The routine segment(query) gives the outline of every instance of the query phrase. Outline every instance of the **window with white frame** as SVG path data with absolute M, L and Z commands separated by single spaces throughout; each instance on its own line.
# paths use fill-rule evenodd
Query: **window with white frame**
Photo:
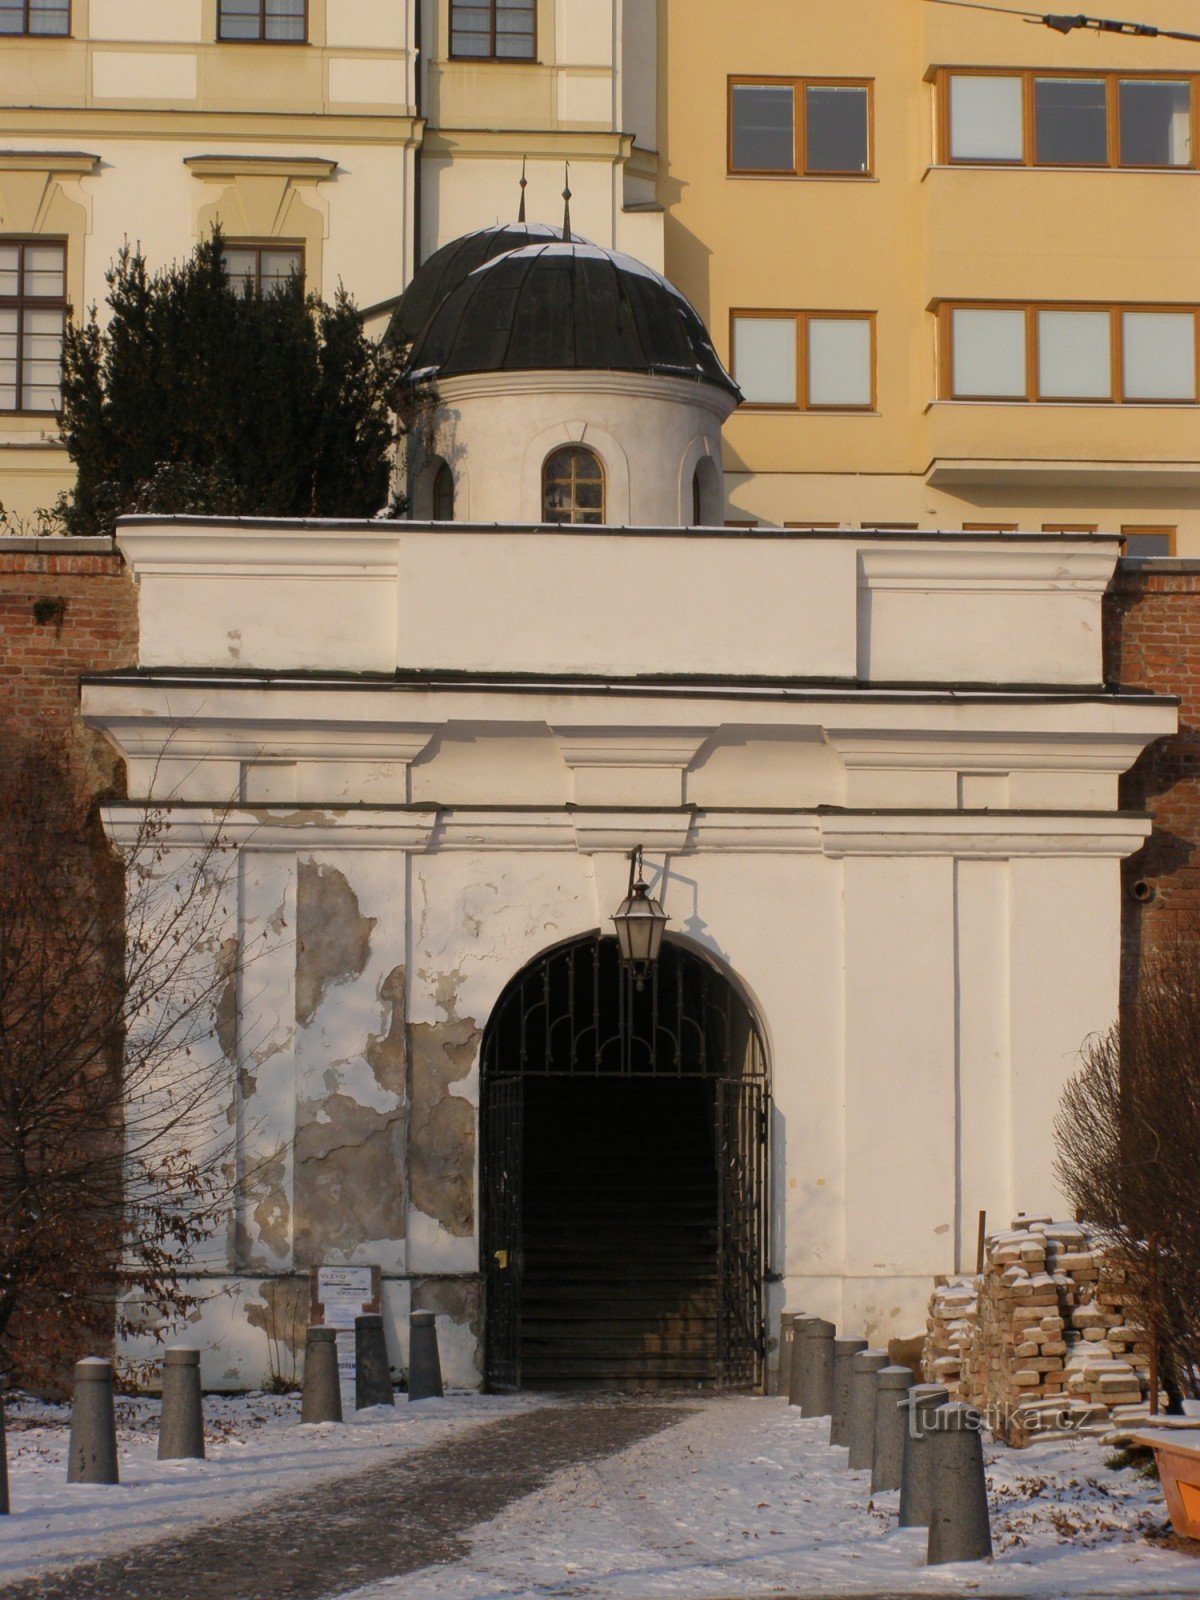
M 738 311 L 732 317 L 733 374 L 748 405 L 809 410 L 871 410 L 874 405 L 874 361 L 875 321 L 873 313 L 804 311 Z
M 957 304 L 940 307 L 942 398 L 1051 402 L 1196 403 L 1199 394 L 1197 307 Z

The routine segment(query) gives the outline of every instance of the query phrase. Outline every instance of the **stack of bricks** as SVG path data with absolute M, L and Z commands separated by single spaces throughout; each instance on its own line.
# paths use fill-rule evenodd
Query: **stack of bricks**
M 924 1357 L 925 1377 L 948 1386 L 953 1396 L 987 1411 L 992 1427 L 1011 1444 L 1025 1444 L 1035 1435 L 1087 1432 L 1104 1433 L 1145 1409 L 1149 1360 L 1148 1339 L 1126 1314 L 1121 1268 L 1084 1224 L 1019 1216 L 1010 1230 L 987 1237 L 983 1273 L 975 1279 L 959 1278 L 937 1285 L 931 1303 Z

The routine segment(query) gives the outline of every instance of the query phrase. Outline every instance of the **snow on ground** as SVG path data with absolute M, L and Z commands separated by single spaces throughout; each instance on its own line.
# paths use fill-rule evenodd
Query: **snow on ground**
M 1035 1445 L 1021 1452 L 986 1444 L 996 1557 L 993 1563 L 925 1568 L 925 1531 L 897 1528 L 898 1492 L 869 1497 L 869 1475 L 846 1470 L 846 1450 L 828 1447 L 828 1422 L 801 1419 L 780 1400 L 725 1399 L 700 1402 L 699 1414 L 609 1460 L 559 1473 L 548 1486 L 475 1531 L 469 1559 L 360 1590 L 354 1600 L 632 1600 L 862 1593 L 1024 1596 L 1162 1596 L 1200 1593 L 1200 1554 L 1193 1558 L 1146 1539 L 1167 1523 L 1159 1485 L 1129 1468 L 1114 1472 L 1104 1465 L 1107 1448 L 1093 1440 Z
M 66 1484 L 69 1410 L 11 1396 L 6 1405 L 12 1515 L 0 1518 L 0 1585 L 37 1569 L 121 1550 L 183 1532 L 199 1523 L 237 1514 L 259 1501 L 311 1486 L 324 1479 L 366 1469 L 379 1460 L 440 1443 L 499 1416 L 544 1402 L 532 1397 L 488 1397 L 472 1394 L 410 1404 L 401 1393 L 395 1406 L 347 1413 L 347 1425 L 299 1425 L 299 1395 L 205 1397 L 206 1460 L 163 1462 L 157 1460 L 157 1400 L 117 1400 L 120 1485 L 112 1486 Z

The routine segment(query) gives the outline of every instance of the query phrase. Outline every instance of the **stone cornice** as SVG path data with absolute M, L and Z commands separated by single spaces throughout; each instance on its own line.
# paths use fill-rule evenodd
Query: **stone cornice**
M 537 850 L 624 853 L 640 842 L 653 852 L 671 855 L 719 852 L 824 855 L 834 858 L 877 856 L 935 856 L 968 859 L 1005 859 L 1039 857 L 1127 857 L 1149 836 L 1151 820 L 1143 815 L 1046 812 L 788 812 L 736 809 L 559 808 L 398 806 L 389 808 L 300 806 L 183 807 L 169 804 L 159 809 L 170 824 L 169 844 L 187 849 L 218 838 L 229 847 L 276 852 L 380 849 L 411 852 Z M 142 811 L 134 805 L 106 807 L 104 822 L 118 848 L 136 843 Z

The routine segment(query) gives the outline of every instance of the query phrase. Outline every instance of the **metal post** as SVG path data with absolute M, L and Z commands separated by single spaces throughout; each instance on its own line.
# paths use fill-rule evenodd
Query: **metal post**
M 113 1366 L 109 1360 L 89 1356 L 75 1363 L 68 1464 L 68 1482 L 99 1484 L 116 1484 L 119 1480 L 113 1390 Z
M 395 1402 L 387 1353 L 382 1314 L 371 1313 L 355 1316 L 355 1405 L 357 1410 L 379 1405 L 394 1406 Z
M 335 1328 L 311 1325 L 307 1328 L 302 1392 L 301 1423 L 343 1422 Z
M 829 1445 L 846 1446 L 849 1442 L 849 1418 L 851 1367 L 853 1357 L 868 1348 L 866 1339 L 839 1339 L 834 1342 L 834 1367 L 833 1396 Z
M 871 1493 L 899 1490 L 901 1486 L 903 1450 L 907 1418 L 906 1398 L 915 1378 L 910 1368 L 898 1365 L 889 1365 L 880 1369 L 876 1376 L 875 1419 L 872 1462 Z
M 202 1459 L 205 1455 L 200 1367 L 200 1349 L 191 1347 L 172 1347 L 165 1352 L 162 1373 L 162 1392 L 158 1442 L 158 1459 Z
M 974 1408 L 958 1402 L 936 1408 L 930 1418 L 930 1443 L 932 1447 L 932 1498 L 926 1563 L 938 1564 L 989 1559 L 992 1554 L 989 1513 L 982 1447 L 980 1413 Z

